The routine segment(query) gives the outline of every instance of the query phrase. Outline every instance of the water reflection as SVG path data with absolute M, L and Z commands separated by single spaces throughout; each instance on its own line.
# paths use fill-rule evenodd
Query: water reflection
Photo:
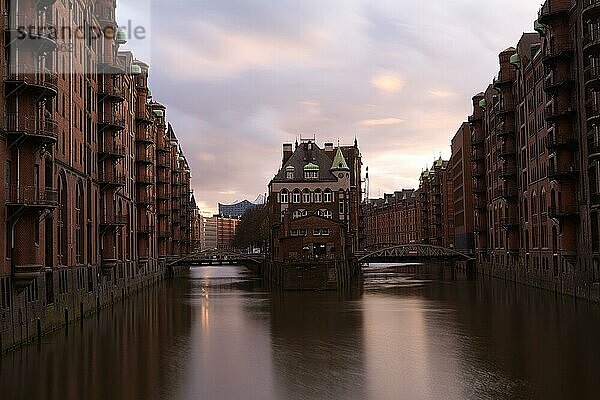
M 188 276 L 165 283 L 79 324 L 44 338 L 43 344 L 27 346 L 0 359 L 0 391 L 3 399 L 218 399 L 515 399 L 524 398 L 557 399 L 568 398 L 595 399 L 600 390 L 600 342 L 600 307 L 511 283 L 484 278 L 468 279 L 461 272 L 433 267 L 402 265 L 373 265 L 365 270 L 364 289 L 345 292 L 270 293 L 242 267 L 205 267 L 192 269 Z
M 272 310 L 271 321 L 273 364 L 276 371 L 275 382 L 277 398 L 286 399 L 363 399 L 367 397 L 365 383 L 366 372 L 365 361 L 363 313 L 360 302 L 360 293 L 356 291 L 342 293 L 322 292 L 288 292 L 274 294 L 272 298 Z

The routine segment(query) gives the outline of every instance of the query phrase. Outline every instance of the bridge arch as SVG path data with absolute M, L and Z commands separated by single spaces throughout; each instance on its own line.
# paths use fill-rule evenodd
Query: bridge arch
M 474 261 L 473 257 L 469 254 L 457 251 L 458 250 L 438 246 L 425 244 L 404 244 L 400 245 L 394 245 L 360 253 L 357 254 L 357 262 L 399 262 L 438 261 Z

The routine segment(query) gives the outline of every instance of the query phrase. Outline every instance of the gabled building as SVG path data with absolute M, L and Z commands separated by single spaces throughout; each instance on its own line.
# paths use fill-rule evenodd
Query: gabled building
M 352 256 L 358 245 L 358 222 L 361 187 L 360 171 L 361 167 L 360 153 L 356 141 L 353 146 L 338 146 L 334 148 L 333 143 L 326 143 L 322 149 L 312 140 L 304 140 L 293 149 L 291 144 L 284 144 L 282 166 L 269 185 L 269 196 L 268 203 L 271 220 L 271 259 L 277 262 L 314 259 L 345 260 Z

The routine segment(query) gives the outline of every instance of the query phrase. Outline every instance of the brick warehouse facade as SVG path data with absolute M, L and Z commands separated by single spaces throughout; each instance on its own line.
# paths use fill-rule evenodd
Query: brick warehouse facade
M 347 260 L 359 247 L 358 229 L 361 197 L 361 158 L 357 142 L 352 146 L 339 146 L 335 148 L 333 143 L 326 143 L 322 149 L 312 140 L 304 140 L 293 149 L 292 144 L 283 144 L 282 166 L 269 185 L 268 203 L 271 225 L 271 256 L 273 262 L 284 262 L 300 260 Z
M 118 50 L 127 41 L 122 33 L 111 34 L 116 27 L 114 1 L 74 1 L 71 6 L 59 1 L 12 1 L 0 3 L 3 18 L 0 22 L 3 34 L 0 40 L 7 50 L 0 55 L 2 70 L 0 105 L 0 162 L 3 166 L 0 216 L 5 222 L 5 229 L 0 230 L 0 243 L 5 256 L 0 259 L 0 348 L 5 349 L 58 325 L 76 318 L 164 275 L 167 261 L 190 252 L 192 233 L 191 215 L 195 207 L 190 198 L 190 168 L 171 126 L 167 124 L 165 107 L 153 101 L 148 85 L 149 66 L 132 58 L 132 53 Z M 97 39 L 54 35 L 51 27 L 95 26 L 105 33 Z M 34 28 L 26 39 L 16 38 L 22 26 Z
M 453 204 L 453 243 L 456 248 L 474 245 L 479 269 L 484 273 L 576 296 L 600 301 L 600 227 L 598 217 L 600 206 L 600 55 L 600 0 L 546 0 L 533 24 L 536 33 L 525 33 L 515 47 L 510 47 L 499 54 L 499 74 L 483 92 L 473 96 L 473 111 L 452 140 L 452 156 L 447 170 L 450 176 L 452 199 L 443 204 Z M 432 221 L 426 210 L 432 198 L 431 171 L 426 171 L 426 185 L 421 176 L 421 222 L 419 243 L 431 237 Z M 376 241 L 381 232 L 366 230 L 364 242 Z M 365 221 L 375 218 L 373 208 L 367 203 L 363 208 Z

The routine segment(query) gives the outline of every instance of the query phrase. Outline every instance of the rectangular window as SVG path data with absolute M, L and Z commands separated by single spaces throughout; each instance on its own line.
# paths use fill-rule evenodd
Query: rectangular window
M 10 308 L 11 304 L 11 288 L 10 277 L 2 277 L 0 280 L 0 309 L 6 309 Z
M 53 304 L 54 302 L 54 290 L 53 273 L 48 271 L 45 275 L 46 291 L 46 303 L 49 304 Z
M 80 290 L 84 289 L 85 285 L 85 270 L 84 268 L 80 268 L 77 270 L 77 274 L 78 288 Z
M 321 230 L 319 229 L 314 229 L 313 232 L 313 236 L 320 236 L 321 234 Z
M 59 294 L 64 294 L 68 292 L 68 271 L 66 270 L 62 270 L 60 271 L 59 272 Z
M 329 236 L 330 234 L 330 229 L 328 228 L 325 228 L 321 229 L 321 235 L 324 236 Z
M 34 302 L 38 300 L 38 292 L 37 279 L 34 279 L 32 283 L 28 286 L 27 291 L 27 301 L 30 302 Z
M 293 192 L 292 197 L 293 203 L 300 203 L 300 192 Z

